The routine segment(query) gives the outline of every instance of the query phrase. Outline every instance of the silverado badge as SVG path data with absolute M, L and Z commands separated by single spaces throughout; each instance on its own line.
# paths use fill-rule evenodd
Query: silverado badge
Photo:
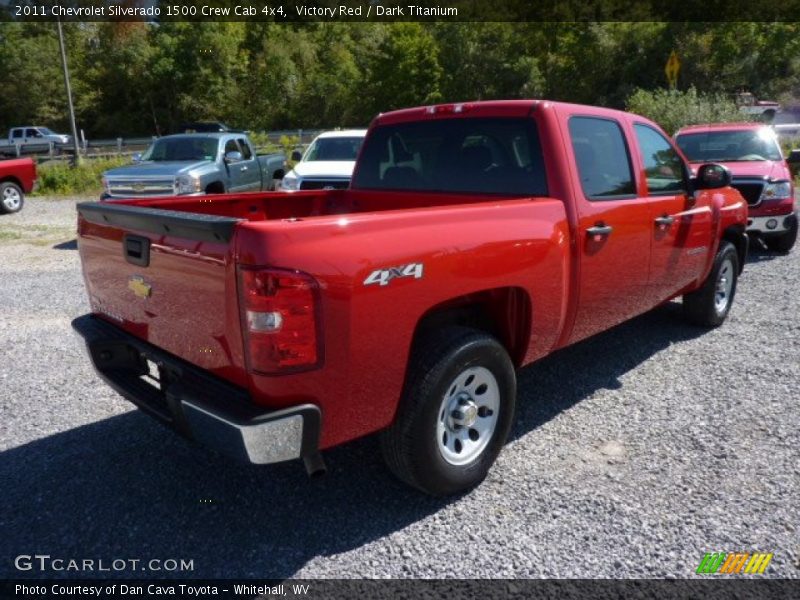
M 151 285 L 147 284 L 141 276 L 132 276 L 128 283 L 128 287 L 137 297 L 144 298 L 150 297 L 152 290 Z

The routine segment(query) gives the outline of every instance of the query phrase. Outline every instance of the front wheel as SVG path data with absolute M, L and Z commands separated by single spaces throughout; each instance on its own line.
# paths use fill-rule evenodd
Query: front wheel
M 20 211 L 24 203 L 24 195 L 22 190 L 19 186 L 12 182 L 4 182 L 0 184 L 0 213 L 8 214 Z
M 399 479 L 429 494 L 439 496 L 452 494 L 468 490 L 484 479 L 506 441 L 513 419 L 516 391 L 516 379 L 513 365 L 505 349 L 495 338 L 482 332 L 462 327 L 453 327 L 427 337 L 415 345 L 403 394 L 395 421 L 382 435 L 381 444 L 386 463 Z
M 739 271 L 739 258 L 735 247 L 730 242 L 722 241 L 709 276 L 701 287 L 697 290 L 683 296 L 683 310 L 688 320 L 697 325 L 704 327 L 718 327 L 724 322 L 730 310 L 735 295 Z

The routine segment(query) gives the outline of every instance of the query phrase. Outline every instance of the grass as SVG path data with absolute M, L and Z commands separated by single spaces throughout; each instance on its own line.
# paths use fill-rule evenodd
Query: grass
M 18 231 L 0 230 L 0 241 L 12 241 L 21 239 L 24 237 L 22 233 Z
M 39 246 L 45 246 L 75 238 L 75 230 L 70 227 L 47 225 L 34 225 L 13 225 L 0 231 L 0 241 L 13 242 L 19 242 L 31 244 Z
M 99 195 L 102 190 L 101 178 L 104 171 L 130 163 L 130 158 L 121 157 L 117 158 L 89 159 L 83 161 L 81 165 L 73 168 L 69 164 L 61 162 L 49 162 L 38 165 L 38 182 L 35 196 L 56 195 L 77 195 L 92 194 Z

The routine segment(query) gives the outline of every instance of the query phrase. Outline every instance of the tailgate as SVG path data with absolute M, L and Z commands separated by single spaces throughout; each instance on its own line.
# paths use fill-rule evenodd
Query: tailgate
M 92 310 L 135 336 L 215 374 L 243 386 L 246 382 L 238 308 L 235 265 L 232 250 L 232 238 L 239 219 L 116 204 L 90 202 L 79 204 L 79 249 L 85 282 Z

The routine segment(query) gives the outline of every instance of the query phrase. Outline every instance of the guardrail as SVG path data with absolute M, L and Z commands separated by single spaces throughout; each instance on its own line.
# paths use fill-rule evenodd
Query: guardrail
M 83 140 L 79 145 L 80 155 L 84 158 L 103 158 L 117 156 L 128 156 L 145 150 L 158 136 L 147 137 Z M 47 160 L 61 160 L 70 157 L 74 152 L 72 146 L 57 145 L 53 142 L 45 143 L 0 143 L 0 156 L 31 156 Z M 331 129 L 295 129 L 264 132 L 246 132 L 261 138 L 266 137 L 267 142 L 278 147 L 283 137 L 298 139 L 297 147 L 304 148 L 320 133 Z M 255 147 L 259 150 L 264 150 L 269 147 L 260 144 Z

